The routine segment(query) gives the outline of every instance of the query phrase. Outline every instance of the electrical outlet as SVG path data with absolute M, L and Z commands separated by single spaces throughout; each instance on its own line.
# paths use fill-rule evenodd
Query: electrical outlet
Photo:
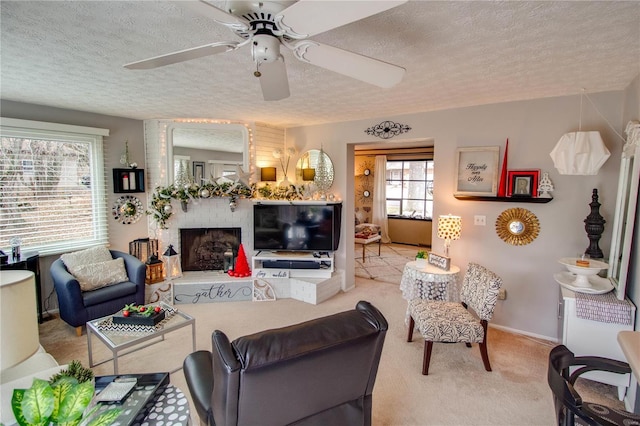
M 486 216 L 482 215 L 475 215 L 474 218 L 474 225 L 479 226 L 486 226 Z
M 502 288 L 500 288 L 498 295 L 498 300 L 505 300 L 507 296 L 507 294 L 506 289 Z

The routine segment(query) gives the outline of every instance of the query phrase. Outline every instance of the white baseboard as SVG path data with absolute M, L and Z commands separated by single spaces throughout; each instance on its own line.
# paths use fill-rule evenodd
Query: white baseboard
M 559 343 L 558 339 L 554 337 L 551 337 L 538 334 L 507 327 L 489 323 L 489 327 L 517 334 L 523 335 L 534 338 L 543 340 L 548 341 L 553 344 Z

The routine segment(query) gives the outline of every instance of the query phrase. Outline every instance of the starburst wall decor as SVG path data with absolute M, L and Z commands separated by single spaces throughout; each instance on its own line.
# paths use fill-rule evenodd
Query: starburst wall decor
M 405 124 L 397 123 L 390 121 L 384 121 L 380 123 L 365 130 L 365 133 L 384 139 L 389 139 L 393 137 L 401 134 L 406 133 L 411 130 L 411 127 Z

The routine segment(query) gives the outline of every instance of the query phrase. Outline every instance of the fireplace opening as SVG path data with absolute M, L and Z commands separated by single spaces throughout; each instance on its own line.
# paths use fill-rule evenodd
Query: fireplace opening
M 181 228 L 180 233 L 182 271 L 222 271 L 227 272 L 229 269 L 233 269 L 241 241 L 241 228 Z

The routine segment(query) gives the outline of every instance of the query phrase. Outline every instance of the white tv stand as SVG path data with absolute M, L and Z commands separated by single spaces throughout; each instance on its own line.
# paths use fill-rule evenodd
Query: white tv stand
M 342 287 L 342 282 L 344 278 L 344 273 L 335 269 L 333 252 L 325 252 L 321 255 L 317 256 L 310 252 L 259 251 L 252 258 L 252 277 L 255 285 L 260 281 L 268 283 L 273 289 L 277 298 L 292 298 L 314 304 L 318 304 L 338 293 Z

